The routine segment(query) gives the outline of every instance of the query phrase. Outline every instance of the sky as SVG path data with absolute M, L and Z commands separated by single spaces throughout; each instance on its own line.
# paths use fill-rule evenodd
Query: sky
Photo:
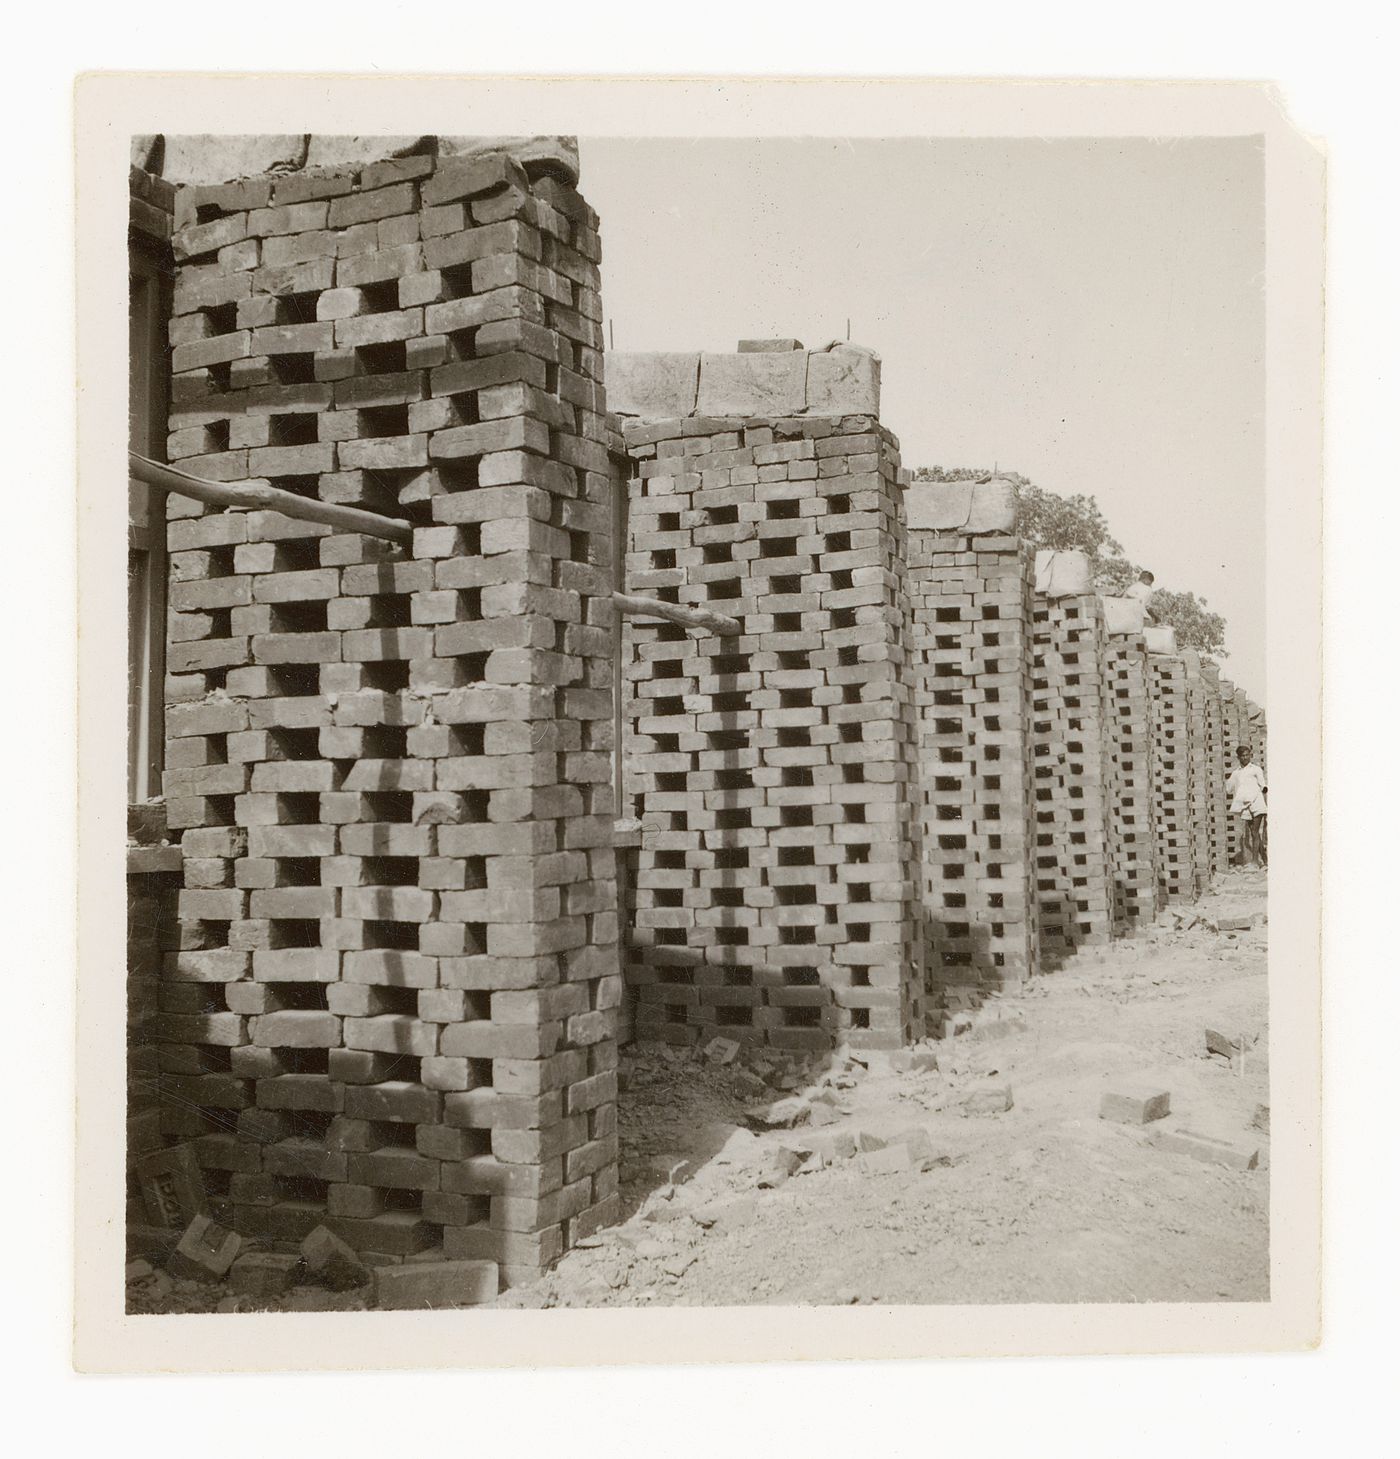
M 1257 139 L 674 139 L 582 139 L 581 191 L 603 219 L 603 307 L 615 349 L 732 351 L 740 338 L 795 337 L 811 348 L 849 337 L 882 356 L 882 422 L 899 437 L 904 466 L 1001 466 L 1056 492 L 1093 494 L 1129 558 L 1154 571 L 1159 588 L 1193 591 L 1228 620 L 1223 673 L 1264 703 L 1264 217 L 1262 143 Z

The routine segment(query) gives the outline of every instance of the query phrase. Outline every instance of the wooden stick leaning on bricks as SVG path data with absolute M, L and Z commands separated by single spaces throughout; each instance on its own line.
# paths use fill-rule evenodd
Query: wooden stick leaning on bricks
M 377 537 L 404 545 L 412 544 L 413 528 L 409 522 L 357 508 L 300 496 L 260 482 L 215 483 L 158 463 L 133 452 L 128 452 L 130 476 L 159 491 L 182 495 L 217 507 L 273 510 L 291 518 L 324 524 L 346 531 Z M 703 609 L 689 608 L 643 596 L 613 592 L 614 607 L 625 616 L 652 617 L 725 636 L 738 635 L 742 630 L 739 620 Z

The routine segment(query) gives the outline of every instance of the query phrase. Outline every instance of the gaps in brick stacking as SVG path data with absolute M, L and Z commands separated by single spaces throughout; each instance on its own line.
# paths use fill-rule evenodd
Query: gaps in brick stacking
M 692 606 L 715 605 L 744 624 L 739 638 L 720 638 L 630 618 L 624 629 L 625 798 L 643 826 L 631 884 L 627 973 L 636 993 L 637 1036 L 690 1045 L 717 1035 L 789 1049 L 896 1046 L 923 1032 L 922 992 L 914 922 L 913 706 L 906 679 L 901 603 L 904 555 L 895 440 L 868 414 L 825 417 L 700 417 L 625 424 L 624 437 L 635 466 L 629 514 L 628 588 Z
M 1180 655 L 1151 654 L 1154 773 L 1154 821 L 1156 829 L 1159 892 L 1166 901 L 1194 900 L 1208 883 L 1209 867 L 1197 860 L 1202 844 L 1196 832 L 1194 799 L 1205 779 L 1195 771 L 1195 759 L 1201 753 L 1193 729 L 1188 665 Z
M 322 1223 L 367 1255 L 392 1262 L 440 1245 L 446 1257 L 495 1260 L 507 1280 L 536 1270 L 616 1214 L 615 1023 L 620 996 L 611 832 L 610 463 L 602 394 L 597 220 L 570 185 L 527 177 L 510 158 L 418 158 L 177 192 L 169 459 L 210 480 L 262 479 L 285 490 L 407 518 L 418 527 L 412 552 L 268 512 L 214 513 L 172 496 L 167 805 L 185 853 L 178 949 L 165 959 L 158 1024 L 162 1134 L 194 1142 L 219 1219 L 249 1237 L 294 1242 Z
M 1151 673 L 1143 633 L 1136 629 L 1110 636 L 1106 654 L 1112 762 L 1112 856 L 1115 904 L 1128 931 L 1152 920 L 1160 908 L 1161 896 L 1158 879 L 1153 804 L 1156 771 L 1151 715 Z
M 909 591 L 920 724 L 919 759 L 923 803 L 922 916 L 932 1021 L 937 1026 L 935 1010 L 958 1004 L 966 997 L 1017 985 L 1034 970 L 1036 910 L 1028 857 L 1033 835 L 1029 727 L 1033 580 L 1031 555 L 1004 522 L 994 522 L 990 530 L 910 528 Z M 922 521 L 924 503 L 910 503 L 911 520 Z M 919 484 L 909 491 L 926 498 L 937 490 Z
M 1048 970 L 1059 966 L 1081 946 L 1105 945 L 1122 926 L 1123 916 L 1112 871 L 1111 802 L 1112 758 L 1104 627 L 1099 599 L 1092 592 L 1036 598 L 1031 739 L 1034 764 L 1034 872 L 1041 965 Z

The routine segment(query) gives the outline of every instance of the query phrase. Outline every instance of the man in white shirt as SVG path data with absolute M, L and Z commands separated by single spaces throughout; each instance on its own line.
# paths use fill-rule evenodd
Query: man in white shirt
M 1260 767 L 1252 763 L 1252 751 L 1248 745 L 1241 744 L 1235 748 L 1239 764 L 1227 779 L 1225 790 L 1231 798 L 1230 813 L 1240 817 L 1243 824 L 1242 856 L 1267 868 L 1267 780 Z
M 1155 618 L 1148 607 L 1148 603 L 1155 590 L 1155 575 L 1144 569 L 1140 574 L 1139 579 L 1127 589 L 1124 596 L 1143 603 L 1145 621 L 1155 623 Z

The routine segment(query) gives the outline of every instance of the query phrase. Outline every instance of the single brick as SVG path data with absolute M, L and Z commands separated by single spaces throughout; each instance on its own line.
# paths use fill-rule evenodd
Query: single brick
M 356 1253 L 345 1241 L 323 1226 L 318 1226 L 302 1240 L 300 1251 L 308 1279 L 317 1284 L 335 1290 L 346 1290 L 365 1285 L 372 1280 L 372 1274 Z
M 257 1251 L 242 1254 L 233 1261 L 228 1274 L 229 1289 L 233 1294 L 265 1298 L 281 1294 L 294 1284 L 301 1270 L 302 1258 L 294 1254 Z
M 148 1216 L 152 1224 L 167 1227 L 185 1228 L 197 1215 L 208 1215 L 208 1202 L 201 1167 L 193 1147 L 187 1144 L 154 1151 L 136 1162 L 136 1178 Z
M 962 1107 L 968 1114 L 999 1114 L 1010 1110 L 1014 1104 L 1011 1086 L 1003 1086 L 977 1090 L 968 1095 L 962 1102 Z
M 169 1261 L 168 1268 L 173 1276 L 203 1281 L 217 1281 L 223 1278 L 238 1255 L 242 1244 L 242 1237 L 200 1214 L 190 1222 Z
M 383 1310 L 408 1310 L 449 1308 L 478 1305 L 492 1300 L 499 1294 L 499 1274 L 495 1262 L 480 1260 L 455 1260 L 457 1261 L 418 1262 L 378 1268 L 375 1274 L 375 1305 Z
M 1101 1118 L 1129 1124 L 1146 1124 L 1164 1117 L 1170 1113 L 1170 1092 L 1145 1089 L 1105 1091 L 1102 1096 L 1099 1113 Z
M 1179 1131 L 1160 1131 L 1152 1138 L 1159 1148 L 1188 1156 L 1201 1162 L 1221 1164 L 1238 1170 L 1252 1170 L 1258 1166 L 1259 1149 L 1241 1145 L 1213 1136 L 1183 1130 Z

